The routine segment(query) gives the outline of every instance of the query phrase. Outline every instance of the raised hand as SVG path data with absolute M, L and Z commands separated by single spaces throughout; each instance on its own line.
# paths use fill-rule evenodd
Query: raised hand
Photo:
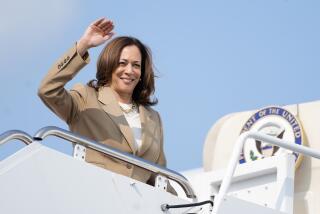
M 98 20 L 89 25 L 85 32 L 77 43 L 77 49 L 79 53 L 79 54 L 83 56 L 86 51 L 90 48 L 98 46 L 104 43 L 111 38 L 114 34 L 115 33 L 111 31 L 115 28 L 112 21 L 105 18 L 102 18 Z

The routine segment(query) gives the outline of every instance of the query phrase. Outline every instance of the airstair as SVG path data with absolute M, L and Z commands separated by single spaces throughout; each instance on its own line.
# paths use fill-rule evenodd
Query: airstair
M 177 213 L 230 214 L 236 213 L 283 214 L 317 213 L 316 208 L 304 207 L 295 210 L 295 200 L 302 195 L 295 189 L 297 181 L 295 181 L 297 173 L 296 154 L 303 154 L 307 161 L 320 159 L 320 152 L 316 149 L 303 145 L 298 145 L 259 131 L 249 130 L 241 134 L 233 145 L 231 155 L 226 167 L 220 170 L 200 170 L 188 171 L 181 174 L 172 170 L 164 168 L 142 159 L 116 150 L 105 145 L 95 142 L 73 133 L 56 127 L 44 127 L 32 136 L 22 131 L 16 130 L 7 131 L 0 136 L 0 145 L 16 140 L 26 143 L 24 147 L 0 162 L 0 207 L 1 213 L 15 214 L 28 213 L 38 214 L 46 213 L 50 214 L 65 213 L 104 213 L 129 213 L 134 214 L 138 213 L 147 214 Z M 145 184 L 131 178 L 114 173 L 91 164 L 84 161 L 85 153 L 87 148 L 93 149 L 118 159 L 145 169 L 157 174 L 155 186 Z M 246 144 L 250 143 L 250 139 L 274 146 L 285 149 L 281 154 L 258 160 L 239 164 L 243 150 Z M 53 136 L 52 141 L 56 137 L 73 144 L 73 157 L 48 147 L 41 142 L 49 136 Z M 178 195 L 172 195 L 166 191 L 168 180 L 176 188 Z M 309 191 L 311 195 L 307 196 L 313 200 L 318 191 Z M 268 122 L 270 126 L 280 127 L 275 124 Z

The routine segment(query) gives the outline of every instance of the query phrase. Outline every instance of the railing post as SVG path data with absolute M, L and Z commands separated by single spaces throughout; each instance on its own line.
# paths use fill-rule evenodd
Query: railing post
M 264 134 L 257 132 L 249 131 L 240 135 L 236 142 L 232 155 L 227 168 L 226 173 L 223 180 L 218 194 L 215 200 L 214 206 L 213 213 L 217 213 L 221 204 L 223 199 L 227 193 L 235 170 L 244 144 L 247 139 L 251 138 L 269 143 L 289 150 L 309 156 L 320 159 L 320 152 L 302 145 L 297 145 L 293 143 L 285 141 L 275 137 Z
M 26 144 L 27 145 L 33 142 L 33 138 L 28 134 L 25 132 L 18 130 L 9 130 L 11 131 L 4 132 L 4 133 L 0 135 L 0 145 L 1 145 L 11 140 L 19 140 Z

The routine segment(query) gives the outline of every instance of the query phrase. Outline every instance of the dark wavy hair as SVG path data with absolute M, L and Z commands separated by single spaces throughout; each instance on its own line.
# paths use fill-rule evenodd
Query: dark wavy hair
M 100 87 L 107 86 L 111 85 L 112 78 L 112 74 L 118 67 L 121 53 L 124 47 L 133 45 L 137 47 L 140 51 L 142 59 L 141 64 L 141 79 L 136 86 L 133 92 L 132 98 L 135 103 L 148 106 L 154 105 L 158 102 L 156 98 L 151 101 L 151 97 L 155 91 L 155 78 L 152 59 L 152 55 L 150 49 L 145 45 L 137 39 L 133 37 L 122 36 L 115 38 L 108 43 L 104 48 L 100 54 L 97 63 L 97 67 L 96 80 L 89 81 L 87 85 L 93 88 L 98 91 Z

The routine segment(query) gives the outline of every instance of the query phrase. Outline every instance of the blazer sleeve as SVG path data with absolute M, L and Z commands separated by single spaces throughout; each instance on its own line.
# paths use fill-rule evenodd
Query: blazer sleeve
M 90 60 L 87 52 L 84 57 L 84 59 L 78 54 L 75 44 L 66 52 L 59 59 L 51 68 L 45 77 L 42 81 L 38 90 L 38 95 L 48 108 L 49 108 L 58 116 L 69 124 L 70 124 L 77 114 L 79 110 L 81 103 L 81 95 L 75 90 L 68 92 L 64 87 L 85 65 L 89 63 Z

